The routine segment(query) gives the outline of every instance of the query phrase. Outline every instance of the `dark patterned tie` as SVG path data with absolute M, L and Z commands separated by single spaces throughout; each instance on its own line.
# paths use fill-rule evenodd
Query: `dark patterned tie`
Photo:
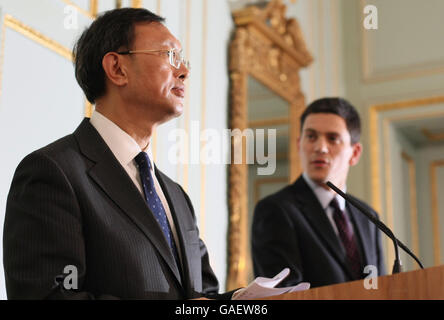
M 136 163 L 138 167 L 146 201 L 155 218 L 162 230 L 165 236 L 167 242 L 172 251 L 174 257 L 179 267 L 179 262 L 177 250 L 170 226 L 168 222 L 165 209 L 155 189 L 154 182 L 151 172 L 151 163 L 148 154 L 145 152 L 140 152 L 135 158 Z
M 356 239 L 351 229 L 351 227 L 344 213 L 340 208 L 336 198 L 333 198 L 329 205 L 333 208 L 333 217 L 338 230 L 341 241 L 346 251 L 347 259 L 353 273 L 354 277 L 353 279 L 358 279 L 362 278 L 362 272 L 359 253 Z

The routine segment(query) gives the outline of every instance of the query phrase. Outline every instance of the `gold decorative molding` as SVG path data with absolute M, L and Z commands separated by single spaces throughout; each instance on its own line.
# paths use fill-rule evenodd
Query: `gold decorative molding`
M 437 133 L 433 133 L 429 130 L 425 128 L 424 127 L 421 131 L 428 140 L 433 142 L 434 141 L 443 141 L 444 139 L 444 132 Z
M 98 11 L 98 0 L 90 0 L 90 13 L 94 18 L 97 17 Z
M 2 32 L 2 46 L 0 56 L 0 96 L 1 92 L 3 77 L 3 71 L 4 53 L 6 34 L 6 28 L 9 28 L 17 32 L 31 40 L 37 43 L 68 60 L 73 62 L 74 58 L 72 51 L 66 47 L 65 47 L 56 41 L 44 35 L 38 31 L 25 24 L 8 14 L 5 14 L 3 23 Z M 93 106 L 86 100 L 84 109 L 85 117 L 90 117 L 93 110 Z
M 156 12 L 159 16 L 160 15 L 162 10 L 162 6 L 161 2 L 162 2 L 161 0 L 157 0 L 157 5 Z
M 248 127 L 251 128 L 257 128 L 270 126 L 277 125 L 275 126 L 288 124 L 291 122 L 290 121 L 289 117 L 282 117 L 280 118 L 274 118 L 263 120 L 253 120 L 248 122 Z
M 439 215 L 438 200 L 438 192 L 437 169 L 439 167 L 444 166 L 444 159 L 438 160 L 430 162 L 429 172 L 430 184 L 431 195 L 432 217 L 432 221 L 434 257 L 434 265 L 441 265 L 441 252 L 440 229 Z
M 372 162 L 371 170 L 372 192 L 372 205 L 378 212 L 382 212 L 381 198 L 378 190 L 381 190 L 380 173 L 380 167 L 379 165 L 380 161 L 381 147 L 380 142 L 379 127 L 378 123 L 380 114 L 381 114 L 387 111 L 411 108 L 427 105 L 442 103 L 444 103 L 444 96 L 436 96 L 427 98 L 413 99 L 375 105 L 370 106 L 369 111 L 370 125 L 369 123 L 370 131 L 370 144 L 371 164 Z
M 141 8 L 142 6 L 142 0 L 132 0 L 131 3 L 131 7 L 136 8 Z
M 414 253 L 418 256 L 420 256 L 419 236 L 418 225 L 417 203 L 416 182 L 416 172 L 415 163 L 412 157 L 407 154 L 404 150 L 401 154 L 402 159 L 404 159 L 407 163 L 408 168 L 409 184 L 409 191 L 410 203 L 409 201 L 410 209 L 410 229 L 412 236 L 412 248 Z
M 4 26 L 9 28 L 17 32 L 34 41 L 56 53 L 69 60 L 73 62 L 73 55 L 71 50 L 65 47 L 54 40 L 46 36 L 16 19 L 7 13 L 4 18 Z
M 63 46 L 62 45 L 25 24 L 8 14 L 4 15 L 2 30 L 1 50 L 0 55 L 0 96 L 2 92 L 3 74 L 4 55 L 6 34 L 6 27 L 17 32 L 31 40 L 45 47 L 67 59 L 73 62 L 73 55 L 71 50 Z
M 90 118 L 92 114 L 93 110 L 93 106 L 86 98 L 85 107 L 85 117 Z
M 420 114 L 408 115 L 402 115 L 380 118 L 382 114 L 389 111 L 399 110 L 419 107 L 429 105 L 444 103 L 444 96 L 437 96 L 433 97 L 400 101 L 375 105 L 370 106 L 369 113 L 370 122 L 369 126 L 370 130 L 370 147 L 371 169 L 372 205 L 378 213 L 384 213 L 388 226 L 393 228 L 393 208 L 391 196 L 391 172 L 390 155 L 386 150 L 389 145 L 388 134 L 390 124 L 395 121 L 440 116 L 444 115 L 444 111 L 439 111 L 421 112 Z M 385 206 L 383 206 L 381 194 L 382 190 L 381 173 L 381 161 L 384 161 L 384 165 L 385 171 L 383 176 L 385 189 Z M 394 254 L 393 250 L 387 250 L 386 254 L 387 258 L 386 261 L 394 261 Z M 379 127 L 380 119 L 382 120 L 382 145 Z M 390 240 L 386 238 L 387 248 L 390 248 Z
M 242 131 L 249 126 L 247 107 L 247 80 L 250 75 L 289 103 L 289 109 L 290 141 L 296 141 L 299 134 L 299 123 L 298 118 L 305 108 L 305 99 L 302 93 L 299 74 L 301 68 L 308 66 L 313 60 L 307 49 L 302 32 L 296 19 L 292 18 L 285 18 L 286 7 L 281 0 L 271 0 L 263 10 L 253 6 L 234 12 L 233 17 L 235 24 L 234 35 L 230 44 L 230 61 L 229 65 L 230 79 L 230 129 L 238 129 Z M 244 160 L 241 164 L 234 164 L 232 160 L 229 170 L 229 243 L 227 289 L 229 290 L 247 285 L 249 264 L 248 207 L 248 169 Z M 294 179 L 300 172 L 300 166 L 295 143 L 290 143 L 289 147 L 290 169 L 290 180 Z M 244 158 L 246 148 L 244 139 L 232 139 L 231 144 L 231 154 L 233 159 L 234 150 L 241 148 Z
M 95 19 L 95 18 L 97 14 L 97 8 L 98 6 L 97 1 L 99 0 L 90 0 L 89 9 L 89 10 L 86 9 L 81 7 L 73 2 L 69 0 L 60 0 L 62 1 L 66 4 L 73 7 L 74 8 L 80 13 L 85 16 L 91 19 Z

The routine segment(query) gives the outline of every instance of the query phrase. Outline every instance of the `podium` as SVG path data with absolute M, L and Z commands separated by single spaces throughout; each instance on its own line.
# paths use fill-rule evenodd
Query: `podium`
M 374 279 L 367 279 L 367 284 L 377 279 L 377 289 L 366 289 L 366 280 L 360 280 L 333 285 L 320 287 L 298 292 L 288 293 L 277 296 L 264 298 L 264 300 L 439 300 L 444 299 L 444 265 L 434 267 L 391 275 L 381 276 Z

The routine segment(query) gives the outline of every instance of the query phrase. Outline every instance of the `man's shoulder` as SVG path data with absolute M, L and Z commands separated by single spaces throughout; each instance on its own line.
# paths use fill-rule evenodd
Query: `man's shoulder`
M 56 160 L 72 156 L 72 151 L 76 149 L 76 142 L 73 134 L 69 134 L 49 144 L 34 151 L 27 155 L 24 159 L 31 158 L 39 157 L 48 158 L 56 161 Z
M 32 152 L 25 157 L 24 160 L 28 158 L 41 157 L 51 159 L 55 161 L 70 162 L 75 156 L 79 154 L 80 148 L 78 140 L 75 134 L 80 132 L 85 131 L 85 126 L 86 122 L 84 120 L 76 130 L 72 133 L 58 139 Z
M 271 194 L 265 197 L 258 202 L 257 206 L 268 205 L 272 205 L 276 206 L 285 207 L 297 208 L 302 206 L 302 202 L 307 200 L 310 195 L 308 186 L 305 185 L 303 181 L 299 177 L 294 183 L 290 184 Z
M 265 203 L 266 202 L 281 202 L 291 198 L 292 190 L 292 185 L 287 185 L 279 190 L 262 198 L 259 202 Z

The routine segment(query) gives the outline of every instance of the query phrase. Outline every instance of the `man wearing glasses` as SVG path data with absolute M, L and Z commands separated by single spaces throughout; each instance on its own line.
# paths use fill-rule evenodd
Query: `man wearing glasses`
M 192 205 L 182 188 L 157 169 L 153 162 L 150 150 L 150 137 L 158 125 L 180 115 L 183 110 L 186 80 L 189 74 L 189 63 L 183 59 L 180 43 L 162 23 L 164 19 L 144 9 L 125 8 L 110 11 L 99 17 L 81 36 L 74 48 L 76 78 L 89 101 L 97 106 L 90 119 L 84 119 L 74 133 L 28 155 L 18 166 L 9 192 L 4 229 L 4 264 L 8 298 L 13 299 L 99 299 L 103 298 L 140 299 L 184 299 L 205 296 L 223 298 L 230 298 L 232 294 L 218 295 L 218 282 L 211 268 L 206 248 L 199 236 Z

